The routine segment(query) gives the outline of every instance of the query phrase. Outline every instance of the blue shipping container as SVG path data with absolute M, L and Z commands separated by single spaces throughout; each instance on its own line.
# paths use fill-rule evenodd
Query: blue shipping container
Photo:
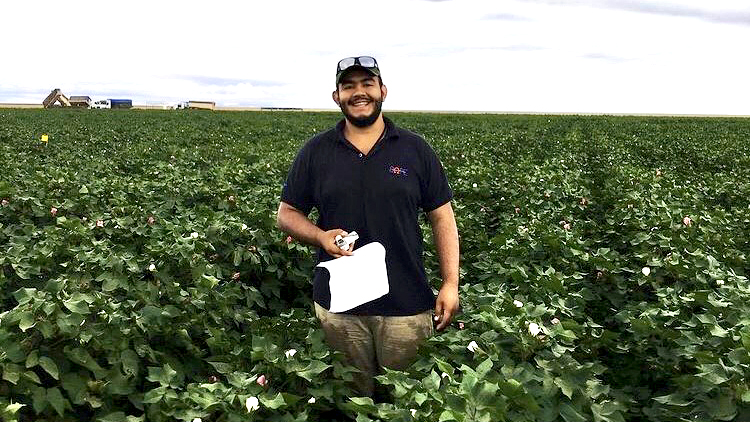
M 111 104 L 111 108 L 132 108 L 132 100 L 128 99 L 110 99 Z

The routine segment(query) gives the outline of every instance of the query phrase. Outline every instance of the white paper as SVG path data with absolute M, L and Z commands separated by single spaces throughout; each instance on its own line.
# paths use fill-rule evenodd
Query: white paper
M 326 268 L 330 275 L 330 283 L 331 300 L 329 312 L 335 313 L 346 311 L 386 295 L 389 291 L 389 287 L 385 259 L 385 248 L 378 242 L 372 242 L 355 250 L 352 256 L 345 256 L 324 262 L 318 263 L 318 267 Z

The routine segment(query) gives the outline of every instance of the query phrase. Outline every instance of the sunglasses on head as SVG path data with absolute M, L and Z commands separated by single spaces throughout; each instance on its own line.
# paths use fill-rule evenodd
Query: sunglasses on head
M 374 57 L 366 56 L 361 56 L 357 57 L 351 57 L 343 59 L 338 62 L 337 69 L 337 73 L 345 70 L 353 66 L 360 66 L 366 68 L 378 68 L 377 62 Z

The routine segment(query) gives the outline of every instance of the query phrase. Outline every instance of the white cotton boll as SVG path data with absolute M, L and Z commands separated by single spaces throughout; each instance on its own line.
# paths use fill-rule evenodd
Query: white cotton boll
M 641 272 L 642 272 L 644 276 L 649 276 L 651 271 L 649 267 L 643 267 Z
M 285 350 L 285 355 L 287 358 L 291 358 L 293 356 L 297 353 L 296 349 L 290 349 L 286 351 Z
M 523 303 L 522 302 L 518 300 L 514 300 L 513 303 L 517 308 L 519 308 L 523 307 Z
M 248 412 L 251 412 L 259 409 L 260 407 L 258 398 L 254 396 L 253 396 L 246 399 L 246 403 L 245 404 Z
M 316 401 L 315 397 L 311 397 L 308 401 L 309 404 L 314 404 Z
M 475 352 L 480 349 L 479 348 L 478 344 L 474 341 L 471 341 L 467 347 L 468 350 L 472 352 Z
M 190 237 L 194 239 L 199 237 L 199 234 L 196 232 L 192 232 L 190 236 Z
M 149 267 L 148 266 L 148 270 L 151 272 L 155 272 L 156 271 L 156 267 L 155 264 L 151 263 Z
M 529 333 L 533 336 L 537 336 L 542 331 L 539 325 L 533 322 L 530 322 L 528 328 Z

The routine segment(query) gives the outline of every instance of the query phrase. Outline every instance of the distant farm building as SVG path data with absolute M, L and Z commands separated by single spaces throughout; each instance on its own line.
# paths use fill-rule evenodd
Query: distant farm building
M 191 109 L 200 109 L 215 110 L 216 107 L 215 102 L 205 101 L 189 101 L 188 104 L 188 108 Z
M 42 103 L 45 108 L 56 107 L 70 107 L 71 105 L 69 100 L 62 92 L 58 87 L 52 91 Z
M 88 96 L 71 96 L 69 99 L 70 104 L 72 107 L 83 108 L 88 108 L 91 106 L 92 102 L 91 98 Z

